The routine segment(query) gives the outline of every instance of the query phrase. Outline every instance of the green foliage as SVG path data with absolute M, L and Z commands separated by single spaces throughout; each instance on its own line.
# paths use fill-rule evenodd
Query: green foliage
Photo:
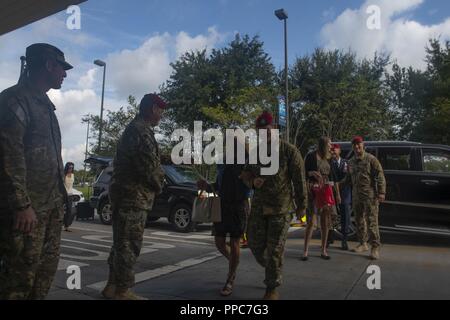
M 427 73 L 422 71 L 413 69 L 412 67 L 407 68 L 401 68 L 396 62 L 392 68 L 392 74 L 386 73 L 386 82 L 391 90 L 389 97 L 389 101 L 392 112 L 393 110 L 394 137 L 399 140 L 410 140 L 417 126 L 424 117 L 427 94 L 430 90 L 431 82 L 429 81 Z
M 291 101 L 301 101 L 303 104 L 294 104 L 291 121 L 291 140 L 305 152 L 307 148 L 316 143 L 321 136 L 327 136 L 336 141 L 347 141 L 357 134 L 373 140 L 385 139 L 389 137 L 391 132 L 390 114 L 385 93 L 382 77 L 389 58 L 385 56 L 375 56 L 373 60 L 358 60 L 354 53 L 338 51 L 326 51 L 318 48 L 312 55 L 298 58 L 290 72 L 291 90 Z
M 90 114 L 83 118 L 81 122 L 85 123 L 89 122 L 90 126 L 91 140 L 90 147 L 91 145 L 91 154 L 113 157 L 114 156 L 117 144 L 122 134 L 126 127 L 138 113 L 138 104 L 133 96 L 128 96 L 128 106 L 119 108 L 119 110 L 114 112 L 107 109 L 106 116 L 103 120 L 103 124 L 102 143 L 101 150 L 99 149 L 98 140 L 100 125 L 100 117 L 96 115 L 95 116 Z
M 417 131 L 417 136 L 423 137 L 424 141 L 434 143 L 450 144 L 450 55 L 450 40 L 443 45 L 436 39 L 430 41 L 430 45 L 427 49 L 427 53 L 428 71 L 432 85 L 427 101 L 425 116 L 422 124 Z
M 443 46 L 440 41 L 436 39 L 431 39 L 427 48 L 427 56 L 426 60 L 428 66 L 425 72 L 411 68 L 406 69 L 394 64 L 392 75 L 386 74 L 386 81 L 391 90 L 390 99 L 391 107 L 394 112 L 395 138 L 430 143 L 450 144 L 450 99 L 450 44 L 448 41 Z
M 358 59 L 355 53 L 340 50 L 328 51 L 317 48 L 313 54 L 298 58 L 289 70 L 289 79 L 291 110 L 290 126 L 291 139 L 303 152 L 316 143 L 319 137 L 325 135 L 336 141 L 348 141 L 355 135 L 362 135 L 368 140 L 391 139 L 450 144 L 450 42 L 443 44 L 437 40 L 430 40 L 427 50 L 427 71 L 421 71 L 411 68 L 401 68 L 396 62 L 392 66 L 392 72 L 386 72 L 391 59 L 385 55 L 375 55 L 373 59 Z M 170 103 L 170 108 L 166 111 L 160 126 L 164 139 L 161 150 L 165 162 L 170 162 L 171 149 L 174 143 L 169 141 L 170 134 L 177 128 L 185 128 L 193 132 L 194 121 L 203 121 L 204 129 L 213 128 L 223 129 L 239 126 L 245 129 L 252 127 L 256 116 L 263 110 L 277 111 L 277 96 L 284 91 L 283 72 L 277 73 L 259 38 L 236 35 L 235 39 L 222 49 L 213 49 L 209 55 L 206 50 L 198 52 L 187 52 L 171 65 L 173 69 L 170 79 L 161 86 L 161 94 Z M 113 156 L 119 139 L 126 126 L 138 112 L 138 106 L 134 97 L 129 96 L 128 105 L 115 112 L 108 111 L 103 122 L 103 135 L 102 150 L 98 149 L 99 116 L 87 115 L 82 122 L 90 121 L 92 137 L 92 153 L 107 156 Z M 203 165 L 195 167 L 203 176 L 213 180 L 215 168 Z
M 161 88 L 162 94 L 171 104 L 171 109 L 166 113 L 167 118 L 162 126 L 164 130 L 170 133 L 176 127 L 188 128 L 192 132 L 194 121 L 203 121 L 205 128 L 220 128 L 238 126 L 246 128 L 251 126 L 256 115 L 264 109 L 272 109 L 275 103 L 276 89 L 276 74 L 269 57 L 263 50 L 263 44 L 258 37 L 251 38 L 247 35 L 242 38 L 237 34 L 235 38 L 228 46 L 221 49 L 216 49 L 208 56 L 205 50 L 201 52 L 188 52 L 172 65 L 173 72 L 170 78 Z

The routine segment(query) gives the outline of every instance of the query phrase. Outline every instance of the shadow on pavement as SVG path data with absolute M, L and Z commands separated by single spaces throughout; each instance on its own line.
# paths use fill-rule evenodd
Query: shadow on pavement
M 418 233 L 399 231 L 390 231 L 380 230 L 381 236 L 381 240 L 382 244 L 398 245 L 417 246 L 433 247 L 442 248 L 450 248 L 450 236 Z M 304 239 L 304 229 L 300 229 L 293 232 L 289 235 L 289 239 Z M 313 234 L 313 239 L 320 240 L 321 235 L 319 230 L 315 230 Z M 340 240 L 335 238 L 335 244 L 339 244 Z M 349 241 L 356 241 L 356 237 L 352 237 Z

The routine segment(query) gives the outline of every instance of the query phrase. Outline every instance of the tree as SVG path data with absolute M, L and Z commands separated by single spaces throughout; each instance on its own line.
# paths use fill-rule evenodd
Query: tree
M 390 90 L 389 101 L 391 109 L 393 113 L 394 133 L 394 137 L 399 140 L 410 140 L 421 123 L 425 116 L 425 106 L 428 94 L 431 84 L 428 73 L 413 69 L 412 67 L 407 68 L 401 68 L 396 62 L 392 68 L 392 73 L 386 73 L 386 83 Z
M 264 110 L 272 110 L 276 104 L 276 73 L 268 55 L 264 50 L 263 44 L 257 36 L 252 38 L 247 35 L 243 36 L 236 35 L 234 40 L 224 48 L 212 50 L 209 56 L 205 50 L 198 52 L 188 52 L 171 64 L 173 71 L 169 79 L 161 88 L 161 93 L 171 105 L 161 126 L 166 136 L 170 136 L 175 128 L 185 128 L 193 132 L 194 121 L 203 121 L 203 129 L 216 128 L 221 129 L 239 127 L 246 129 L 253 126 L 256 116 Z M 213 176 L 214 166 L 201 165 L 195 167 L 205 177 Z
M 311 145 L 315 144 L 319 137 L 325 135 L 336 141 L 347 141 L 357 134 L 362 135 L 367 139 L 386 139 L 391 135 L 392 127 L 385 90 L 382 79 L 385 68 L 389 61 L 389 56 L 376 56 L 371 60 L 358 60 L 353 52 L 333 51 L 326 51 L 318 48 L 311 56 L 305 56 L 296 60 L 290 72 L 291 91 L 291 101 L 298 101 L 302 103 L 294 104 L 292 116 L 291 140 L 305 152 Z
M 89 122 L 90 126 L 90 132 L 94 142 L 90 142 L 91 149 L 91 153 L 96 155 L 113 157 L 115 153 L 118 141 L 126 127 L 138 113 L 138 104 L 133 96 L 128 96 L 128 106 L 122 107 L 117 111 L 107 111 L 105 119 L 103 119 L 103 123 L 102 146 L 100 151 L 98 141 L 98 137 L 100 126 L 100 117 L 96 115 L 95 116 L 90 114 L 82 119 L 82 123 L 86 123 Z
M 431 89 L 428 97 L 426 101 L 427 102 L 424 119 L 416 132 L 411 135 L 414 137 L 421 137 L 424 142 L 433 143 L 450 144 L 450 54 L 450 40 L 442 45 L 438 39 L 430 40 L 427 50 L 427 54 L 428 72 L 430 76 L 431 84 Z
M 276 102 L 276 76 L 274 68 L 267 53 L 264 53 L 263 44 L 257 36 L 251 39 L 247 34 L 243 37 L 236 35 L 235 39 L 227 46 L 221 49 L 214 49 L 209 57 L 205 51 L 185 53 L 179 60 L 172 64 L 173 72 L 170 78 L 161 88 L 163 96 L 169 101 L 171 108 L 167 114 L 167 120 L 163 128 L 170 132 L 176 126 L 193 130 L 194 121 L 203 121 L 205 128 L 227 128 L 235 126 L 248 127 L 252 125 L 257 114 L 263 109 L 272 109 Z
M 450 132 L 448 129 L 450 126 L 450 45 L 448 41 L 443 45 L 438 39 L 430 39 L 427 48 L 427 71 L 414 70 L 410 67 L 406 69 L 394 64 L 392 74 L 386 74 L 386 82 L 390 89 L 390 103 L 395 116 L 394 120 L 395 126 L 395 135 L 397 139 L 403 139 L 429 143 L 435 143 L 450 144 Z

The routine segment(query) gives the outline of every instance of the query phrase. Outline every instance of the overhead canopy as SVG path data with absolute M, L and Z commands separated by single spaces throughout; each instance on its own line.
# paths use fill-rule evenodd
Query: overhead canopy
M 88 0 L 0 0 L 0 35 L 4 34 L 51 15 L 61 11 L 66 10 L 68 6 L 79 4 Z

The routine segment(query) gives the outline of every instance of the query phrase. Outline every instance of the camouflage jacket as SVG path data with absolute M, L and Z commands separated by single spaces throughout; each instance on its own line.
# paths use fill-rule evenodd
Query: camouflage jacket
M 386 182 L 382 167 L 376 157 L 365 151 L 361 157 L 353 156 L 348 163 L 348 172 L 345 178 L 341 182 L 345 185 L 352 185 L 352 193 L 353 199 L 374 199 L 380 194 L 386 194 Z
M 295 146 L 280 139 L 279 156 L 279 170 L 275 175 L 265 176 L 260 176 L 260 172 L 261 165 L 247 165 L 245 171 L 251 173 L 250 180 L 259 177 L 264 178 L 264 185 L 259 189 L 255 189 L 252 205 L 255 209 L 258 208 L 263 211 L 263 215 L 280 215 L 290 213 L 297 208 L 304 209 L 307 205 L 307 193 L 304 164 L 302 156 L 300 152 Z M 247 181 L 247 186 L 253 185 Z
M 19 84 L 7 89 L 0 94 L 0 207 L 11 213 L 25 208 L 31 205 L 36 212 L 44 211 L 53 208 L 57 203 L 62 204 L 67 195 L 64 186 L 64 169 L 61 156 L 61 135 L 59 126 L 55 113 L 55 107 L 45 93 L 40 93 L 34 89 L 27 79 Z
M 137 208 L 145 210 L 151 210 L 155 195 L 161 193 L 164 174 L 160 162 L 160 154 L 153 130 L 139 114 L 126 128 L 118 144 L 115 158 L 113 164 L 114 168 L 110 188 L 110 197 L 113 205 L 117 205 Z

